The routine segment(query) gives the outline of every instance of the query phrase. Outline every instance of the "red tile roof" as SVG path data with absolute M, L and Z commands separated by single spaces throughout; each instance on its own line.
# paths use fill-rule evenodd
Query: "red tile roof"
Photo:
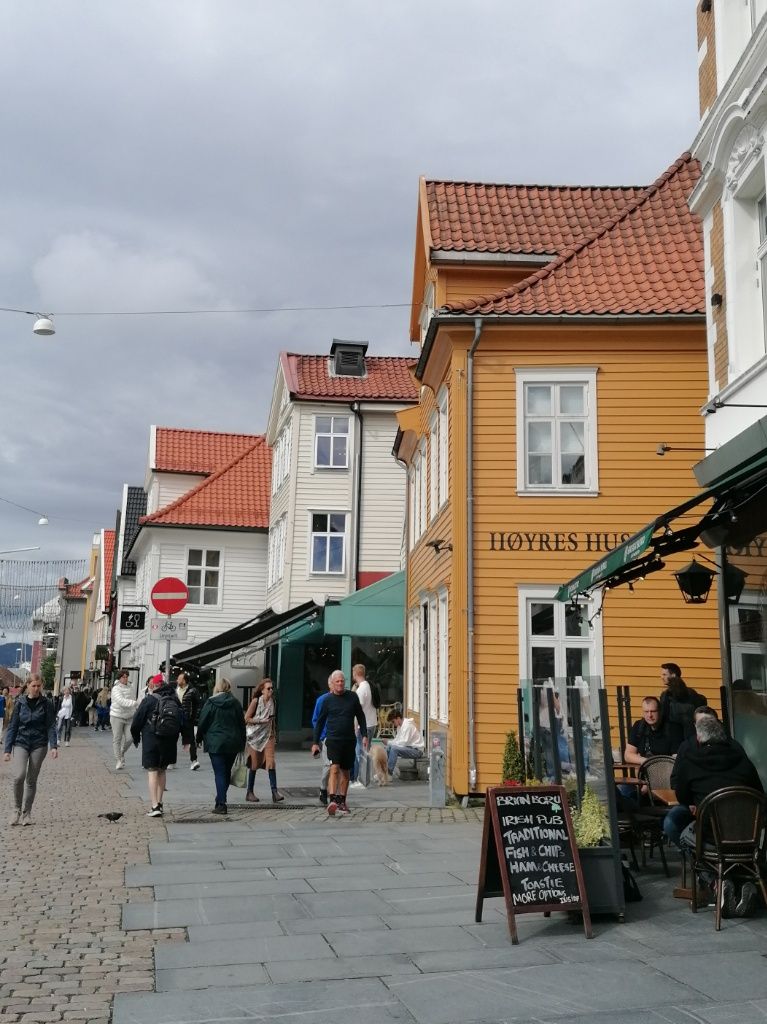
M 644 187 L 590 187 L 489 184 L 445 181 L 425 181 L 425 187 L 428 207 L 432 249 L 490 253 L 559 254 L 611 221 L 644 191 Z
M 103 546 L 101 572 L 103 600 L 104 600 L 104 612 L 109 610 L 114 557 L 115 537 L 115 530 L 106 529 L 102 531 L 103 533 Z
M 283 352 L 280 356 L 281 363 L 289 392 L 295 398 L 331 401 L 349 401 L 354 400 L 400 402 L 412 402 L 418 398 L 418 387 L 411 374 L 417 361 L 404 357 L 365 357 L 366 377 L 332 376 L 330 372 L 330 360 L 328 356 L 304 355 Z
M 699 218 L 691 213 L 686 201 L 700 175 L 700 164 L 686 152 L 655 182 L 610 223 L 520 283 L 498 293 L 444 306 L 445 313 L 530 315 L 705 314 L 702 235 Z
M 70 598 L 74 599 L 85 598 L 90 590 L 94 579 L 93 577 L 87 577 L 77 583 L 67 584 L 63 587 L 59 588 L 64 590 L 64 596 L 69 599 Z
M 156 471 L 196 474 L 211 474 L 251 447 L 260 436 L 178 428 L 156 427 L 154 466 L 150 467 Z
M 250 529 L 268 529 L 269 521 L 271 470 L 271 452 L 262 435 L 258 435 L 251 445 L 177 500 L 152 514 L 140 519 L 140 525 L 197 526 Z

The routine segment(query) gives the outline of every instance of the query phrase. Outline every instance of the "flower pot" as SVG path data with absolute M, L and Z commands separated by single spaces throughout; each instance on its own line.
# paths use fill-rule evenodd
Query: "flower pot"
M 615 852 L 609 845 L 593 847 L 579 848 L 578 852 L 591 915 L 608 914 L 617 915 L 622 922 L 625 911 L 625 904 L 620 854 Z

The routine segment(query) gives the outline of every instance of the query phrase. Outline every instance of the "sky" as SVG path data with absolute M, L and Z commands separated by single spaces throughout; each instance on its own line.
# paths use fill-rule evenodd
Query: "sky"
M 345 0 L 131 0 L 130 4 L 69 0 L 8 0 L 0 6 L 0 88 L 4 97 L 0 157 L 0 306 L 53 314 L 56 335 L 37 338 L 29 315 L 0 312 L 0 496 L 33 512 L 0 501 L 0 550 L 39 545 L 39 550 L 6 558 L 86 558 L 94 531 L 113 526 L 123 483 L 144 483 L 150 424 L 257 433 L 264 431 L 279 351 L 326 353 L 334 337 L 368 340 L 370 355 L 413 355 L 408 329 L 419 176 L 493 182 L 572 184 L 642 184 L 652 182 L 691 143 L 697 128 L 697 66 L 694 0 L 471 0 Z M 148 310 L 279 309 L 270 313 L 158 316 Z

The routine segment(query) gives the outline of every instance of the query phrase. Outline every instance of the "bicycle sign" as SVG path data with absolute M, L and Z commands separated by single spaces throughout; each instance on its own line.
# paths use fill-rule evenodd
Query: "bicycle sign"
M 163 618 L 159 618 L 150 619 L 150 637 L 154 640 L 174 640 L 187 641 L 188 619 L 171 617 Z

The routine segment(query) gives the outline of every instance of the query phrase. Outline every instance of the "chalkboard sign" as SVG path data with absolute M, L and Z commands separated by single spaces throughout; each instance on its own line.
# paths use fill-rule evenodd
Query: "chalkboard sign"
M 513 944 L 518 942 L 515 915 L 524 913 L 581 910 L 586 936 L 591 939 L 591 924 L 584 884 L 565 791 L 562 786 L 539 787 L 500 787 L 488 789 L 486 795 L 481 857 L 475 921 L 481 921 L 483 899 L 503 896 L 506 902 L 508 925 Z

